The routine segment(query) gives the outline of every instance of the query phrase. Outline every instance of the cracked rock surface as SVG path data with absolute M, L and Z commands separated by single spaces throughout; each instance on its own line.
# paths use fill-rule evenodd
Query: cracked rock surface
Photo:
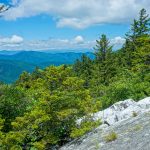
M 110 124 L 110 126 L 104 124 L 100 126 L 91 132 L 87 134 L 82 137 L 71 142 L 60 148 L 59 150 L 150 150 L 150 97 L 149 97 L 137 102 L 136 102 L 132 100 L 128 100 L 117 103 L 107 109 L 106 110 L 111 113 L 107 113 L 104 120 L 107 120 Z M 113 141 L 109 142 L 106 141 L 106 136 L 110 134 L 113 130 L 117 136 L 117 139 Z M 114 119 L 117 114 L 118 116 L 119 120 L 113 119 L 113 115 Z M 95 115 L 99 114 L 99 118 L 101 113 L 102 112 L 99 112 L 95 114 Z M 137 115 L 130 114 L 134 111 Z M 120 113 L 117 112 L 119 111 Z

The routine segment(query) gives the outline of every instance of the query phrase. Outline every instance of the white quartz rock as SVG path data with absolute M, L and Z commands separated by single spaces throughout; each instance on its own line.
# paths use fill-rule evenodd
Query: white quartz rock
M 119 121 L 127 119 L 133 117 L 136 113 L 137 115 L 142 113 L 148 110 L 149 108 L 150 110 L 150 97 L 148 97 L 138 102 L 133 101 L 135 100 L 130 99 L 122 101 L 116 103 L 110 107 L 104 110 L 105 111 L 100 111 L 94 114 L 94 119 L 96 120 L 100 119 L 103 121 L 101 122 L 106 122 L 110 125 L 111 125 Z

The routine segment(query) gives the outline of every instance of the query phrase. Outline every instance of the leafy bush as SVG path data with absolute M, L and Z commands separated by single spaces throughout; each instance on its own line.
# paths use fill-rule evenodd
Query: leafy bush
M 106 142 L 110 142 L 115 141 L 118 137 L 116 133 L 114 132 L 112 132 L 108 134 L 105 138 Z
M 132 113 L 133 118 L 134 116 L 135 118 L 138 114 L 134 111 Z
M 92 130 L 90 129 L 93 129 L 100 125 L 102 123 L 99 121 L 85 121 L 87 122 L 83 122 L 81 123 L 79 128 L 73 128 L 72 132 L 71 133 L 71 137 L 75 138 L 78 137 L 79 137 L 90 131 Z
M 5 119 L 3 131 L 8 132 L 11 128 L 11 121 L 12 121 L 18 116 L 22 116 L 26 110 L 28 105 L 29 105 L 29 102 L 26 97 L 24 93 L 18 88 L 13 87 L 5 85 L 1 85 L 0 88 L 0 114 L 3 120 L 4 119 Z

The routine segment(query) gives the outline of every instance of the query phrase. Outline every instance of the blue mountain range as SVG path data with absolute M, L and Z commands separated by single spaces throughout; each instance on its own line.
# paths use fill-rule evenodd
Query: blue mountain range
M 74 63 L 76 59 L 80 59 L 83 54 L 82 52 L 78 53 L 72 52 L 54 53 L 52 53 L 48 51 L 44 52 L 32 51 L 0 51 L 0 81 L 7 83 L 11 83 L 15 81 L 23 71 L 33 72 L 32 71 L 36 68 L 34 67 L 44 68 L 48 66 L 53 65 L 58 66 L 64 64 L 72 64 Z M 90 52 L 86 52 L 85 54 L 91 58 L 94 58 L 94 55 Z

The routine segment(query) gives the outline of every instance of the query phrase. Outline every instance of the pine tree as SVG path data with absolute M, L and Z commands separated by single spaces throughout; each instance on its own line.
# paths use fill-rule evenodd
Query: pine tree
M 100 39 L 100 40 L 95 41 L 97 42 L 97 44 L 95 48 L 94 47 L 95 51 L 95 66 L 94 75 L 97 79 L 96 78 L 98 84 L 102 83 L 103 84 L 107 84 L 105 85 L 109 84 L 109 80 L 110 80 L 114 73 L 113 59 L 112 48 L 114 46 L 110 45 L 110 43 L 108 39 L 107 39 L 106 35 L 103 34 Z
M 150 19 L 148 14 L 146 14 L 146 10 L 143 8 L 140 12 L 140 16 L 138 22 L 138 32 L 137 30 L 138 34 L 139 37 L 145 35 L 149 35 L 150 33 Z
M 136 38 L 138 38 L 142 36 L 146 36 L 150 34 L 150 27 L 149 29 L 150 23 L 150 19 L 148 14 L 147 14 L 145 9 L 142 9 L 139 14 L 139 16 L 138 20 L 134 19 L 133 24 L 131 24 L 131 29 L 126 35 L 126 39 L 130 41 L 135 42 Z
M 138 49 L 142 46 L 141 43 L 140 41 L 139 43 L 139 39 L 143 38 L 144 37 L 148 37 L 150 33 L 150 19 L 148 14 L 147 14 L 145 9 L 142 9 L 139 14 L 139 18 L 136 20 L 135 18 L 132 25 L 131 23 L 131 30 L 127 33 L 125 39 L 126 37 L 126 41 L 122 49 L 124 56 L 125 62 L 126 60 L 126 64 L 129 68 L 133 67 L 132 61 L 134 58 L 135 54 L 137 50 Z
M 93 65 L 92 61 L 89 57 L 84 54 L 83 54 L 80 61 L 78 58 L 73 66 L 73 69 L 76 75 L 80 77 L 85 80 L 85 85 L 87 88 L 89 80 L 91 79 L 92 69 L 92 65 Z
M 109 45 L 110 43 L 106 36 L 107 35 L 102 34 L 101 38 L 95 42 L 97 43 L 95 48 L 94 49 L 95 51 L 96 63 L 100 63 L 98 64 L 102 63 L 107 60 L 107 56 L 108 58 L 109 56 L 112 51 L 112 46 Z

